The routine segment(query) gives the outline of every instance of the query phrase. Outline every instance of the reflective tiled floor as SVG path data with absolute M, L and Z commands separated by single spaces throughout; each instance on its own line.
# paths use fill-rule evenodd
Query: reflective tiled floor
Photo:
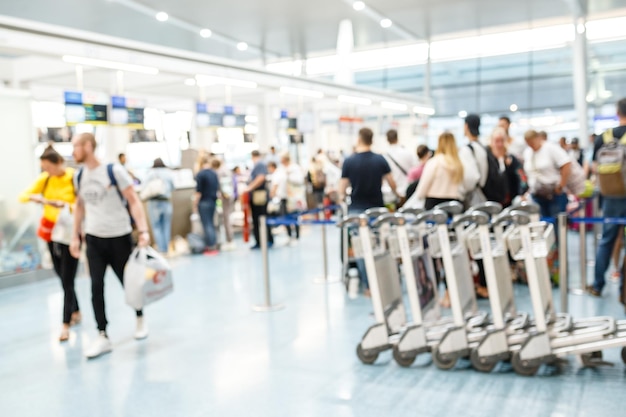
M 348 300 L 342 285 L 315 285 L 312 280 L 322 273 L 320 230 L 305 230 L 298 246 L 272 248 L 270 264 L 274 300 L 285 303 L 286 309 L 272 313 L 253 313 L 251 305 L 262 302 L 261 254 L 243 248 L 214 257 L 191 257 L 174 260 L 176 293 L 145 310 L 151 333 L 146 341 L 133 340 L 134 314 L 124 303 L 123 291 L 114 277 L 107 277 L 107 309 L 110 323 L 109 333 L 115 348 L 111 354 L 92 361 L 85 360 L 81 351 L 96 334 L 87 278 L 78 279 L 78 294 L 84 315 L 83 324 L 73 330 L 70 343 L 61 345 L 57 341 L 61 311 L 61 289 L 56 279 L 0 291 L 0 416 L 155 416 L 329 416 L 499 416 L 503 415 L 569 417 L 626 415 L 623 398 L 626 374 L 617 349 L 606 351 L 604 356 L 616 363 L 612 368 L 582 369 L 573 357 L 561 370 L 544 368 L 536 378 L 521 378 L 502 365 L 491 375 L 480 374 L 461 364 L 451 371 L 439 371 L 423 357 L 410 369 L 399 368 L 388 353 L 382 355 L 375 366 L 364 366 L 356 359 L 355 346 L 372 319 L 369 299 Z M 625 316 L 616 299 L 617 284 L 610 283 L 603 299 L 571 295 L 571 309 L 576 315 L 609 314 Z M 330 271 L 339 272 L 337 231 L 329 229 Z M 528 306 L 527 287 L 516 287 L 522 309 Z

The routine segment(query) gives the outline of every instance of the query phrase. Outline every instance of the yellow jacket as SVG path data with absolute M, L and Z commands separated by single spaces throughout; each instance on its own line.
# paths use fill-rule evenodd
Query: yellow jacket
M 66 167 L 64 176 L 49 176 L 48 172 L 43 172 L 31 186 L 19 195 L 19 201 L 24 203 L 29 201 L 30 195 L 42 195 L 45 199 L 53 201 L 62 201 L 70 204 L 74 204 L 76 197 L 74 191 L 73 181 L 75 169 Z M 55 223 L 61 210 L 61 209 L 48 205 L 44 205 L 43 217 Z

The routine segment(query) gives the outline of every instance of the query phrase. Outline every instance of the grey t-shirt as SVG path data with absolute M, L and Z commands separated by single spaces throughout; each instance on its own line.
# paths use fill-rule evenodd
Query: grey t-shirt
M 129 213 L 115 186 L 111 184 L 106 164 L 102 164 L 93 170 L 83 167 L 79 188 L 79 195 L 85 203 L 85 219 L 84 230 L 86 234 L 102 238 L 120 237 L 131 233 L 132 229 Z M 131 178 L 123 166 L 117 164 L 113 164 L 113 173 L 121 192 L 133 184 Z

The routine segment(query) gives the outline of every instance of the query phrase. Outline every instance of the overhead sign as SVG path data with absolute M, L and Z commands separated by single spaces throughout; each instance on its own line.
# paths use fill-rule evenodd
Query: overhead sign
M 66 125 L 71 126 L 82 123 L 87 124 L 108 124 L 107 96 L 99 93 L 87 93 L 72 91 L 64 91 L 65 113 Z
M 144 129 L 144 110 L 145 104 L 142 100 L 133 99 L 122 96 L 111 96 L 111 124 L 116 125 L 120 125 L 138 129 Z

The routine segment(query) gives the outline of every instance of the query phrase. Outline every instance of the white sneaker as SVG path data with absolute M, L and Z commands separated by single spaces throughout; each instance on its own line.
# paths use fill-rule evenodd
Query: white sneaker
M 236 250 L 236 246 L 235 242 L 229 242 L 231 243 L 226 243 L 221 247 L 222 251 L 232 251 Z
M 148 337 L 149 331 L 148 333 L 148 328 L 143 316 L 139 317 L 137 317 L 137 321 L 136 330 L 134 336 L 135 339 L 138 340 L 144 339 Z
M 112 348 L 112 345 L 105 332 L 101 331 L 96 339 L 92 343 L 86 351 L 85 354 L 88 359 L 92 359 L 100 356 L 107 353 L 111 352 Z

